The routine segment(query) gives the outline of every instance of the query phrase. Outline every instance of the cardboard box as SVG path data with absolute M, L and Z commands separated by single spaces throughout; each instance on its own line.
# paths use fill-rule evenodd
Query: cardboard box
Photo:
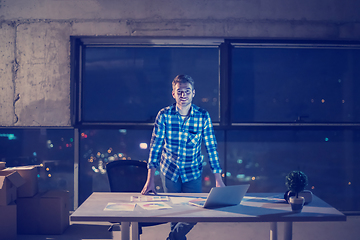
M 17 198 L 17 188 L 24 184 L 25 180 L 21 177 L 19 173 L 15 172 L 0 171 L 0 205 L 7 205 L 16 200 Z
M 70 195 L 68 191 L 49 191 L 41 197 L 40 204 L 41 202 L 41 209 L 42 209 L 40 217 L 40 234 L 62 234 L 69 225 L 69 213 Z
M 22 178 L 27 182 L 18 188 L 17 193 L 17 197 L 31 197 L 38 193 L 38 176 L 37 178 L 38 173 L 37 168 L 34 166 L 19 166 L 21 167 L 16 167 L 6 168 L 2 170 L 4 171 L 13 172 L 15 171 L 19 173 Z
M 17 203 L 18 209 L 17 214 L 18 234 L 62 234 L 69 225 L 69 202 L 70 204 L 69 192 L 65 191 L 57 190 L 53 190 L 45 193 L 35 195 L 34 197 L 26 198 L 18 198 Z
M 20 234 L 38 234 L 39 230 L 38 228 L 39 224 L 37 215 L 40 209 L 40 194 L 38 194 L 33 197 L 25 198 L 18 198 L 16 202 L 17 204 L 17 232 Z
M 6 164 L 5 162 L 0 162 L 0 170 L 4 169 Z
M 16 211 L 17 209 L 15 204 L 11 204 L 11 205 L 0 206 L 0 240 L 16 240 L 17 238 L 17 227 L 16 218 L 17 214 Z

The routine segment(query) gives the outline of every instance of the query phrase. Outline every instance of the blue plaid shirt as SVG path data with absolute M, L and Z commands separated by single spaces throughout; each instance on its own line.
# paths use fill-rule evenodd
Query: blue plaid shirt
M 162 173 L 169 179 L 176 182 L 180 176 L 182 182 L 190 181 L 201 177 L 203 161 L 203 156 L 201 153 L 201 145 L 203 139 L 204 141 L 209 158 L 211 168 L 214 173 L 221 173 L 218 154 L 216 149 L 217 144 L 212 124 L 209 113 L 205 110 L 200 108 L 192 104 L 190 115 L 183 119 L 176 109 L 175 104 L 160 110 L 156 118 L 150 145 L 150 151 L 148 164 L 148 168 L 155 168 L 159 166 Z

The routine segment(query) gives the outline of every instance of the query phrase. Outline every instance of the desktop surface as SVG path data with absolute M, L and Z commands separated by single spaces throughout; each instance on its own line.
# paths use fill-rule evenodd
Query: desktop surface
M 176 221 L 199 222 L 281 222 L 316 221 L 346 221 L 346 216 L 317 197 L 315 195 L 311 204 L 305 205 L 301 213 L 293 213 L 290 206 L 280 197 L 284 194 L 276 193 L 247 193 L 240 205 L 223 207 L 212 209 L 201 208 L 187 204 L 189 200 L 201 197 L 206 197 L 207 193 L 200 193 L 158 194 L 169 196 L 170 200 L 167 204 L 172 208 L 156 210 L 148 210 L 144 209 L 138 205 L 135 206 L 133 211 L 103 211 L 108 203 L 129 203 L 131 196 L 140 196 L 140 193 L 124 193 L 102 192 L 94 192 L 71 216 L 71 221 L 98 221 L 121 222 L 169 222 Z M 179 201 L 184 198 L 184 202 Z

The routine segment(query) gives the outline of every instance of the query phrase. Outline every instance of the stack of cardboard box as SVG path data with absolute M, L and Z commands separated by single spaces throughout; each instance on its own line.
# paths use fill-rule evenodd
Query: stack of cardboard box
M 15 205 L 15 201 L 17 198 L 17 188 L 24 184 L 25 180 L 21 177 L 19 173 L 13 172 L 2 171 L 5 167 L 5 163 L 0 162 L 0 240 L 9 240 L 16 239 L 17 233 L 17 206 Z
M 69 224 L 69 192 L 65 191 L 57 190 L 48 191 L 44 193 L 39 193 L 38 188 L 38 172 L 36 166 L 26 166 L 10 168 L 4 168 L 4 164 L 0 164 L 0 171 L 0 240 L 5 239 L 16 239 L 16 233 L 23 234 L 62 234 Z M 3 228 L 8 234 L 4 235 Z

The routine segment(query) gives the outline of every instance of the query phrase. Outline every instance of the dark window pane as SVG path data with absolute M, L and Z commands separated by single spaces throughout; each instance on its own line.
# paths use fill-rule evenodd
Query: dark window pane
M 285 177 L 291 170 L 300 170 L 306 173 L 309 179 L 309 184 L 306 189 L 311 190 L 314 194 L 340 210 L 347 211 L 360 211 L 360 204 L 358 200 L 360 196 L 360 177 L 358 173 L 360 170 L 360 164 L 358 160 L 360 145 L 360 132 L 351 130 L 255 130 L 243 130 L 241 131 L 229 131 L 227 141 L 228 141 L 227 162 L 227 180 L 228 184 L 239 184 L 245 182 L 251 184 L 249 191 L 256 192 L 284 192 L 287 190 L 285 184 Z
M 300 48 L 247 48 L 235 47 L 233 51 L 232 76 L 233 91 L 232 118 L 234 122 L 321 122 L 341 123 L 346 122 L 360 122 L 360 96 L 358 92 L 360 85 L 360 49 Z
M 177 74 L 186 74 L 192 76 L 195 81 L 196 95 L 193 103 L 204 108 L 209 112 L 215 122 L 219 120 L 218 80 L 219 72 L 219 51 L 217 47 L 194 47 L 190 48 L 180 47 L 89 47 L 85 49 L 85 60 L 82 96 L 82 120 L 86 122 L 153 122 L 157 113 L 160 109 L 175 102 L 171 94 L 172 89 L 171 82 Z
M 107 162 L 117 160 L 126 160 L 130 159 L 137 160 L 147 160 L 148 156 L 148 146 L 151 136 L 151 130 L 128 130 L 124 129 L 116 130 L 100 130 L 95 129 L 91 130 L 82 131 L 80 137 L 80 143 L 79 190 L 79 205 L 93 192 L 110 191 L 108 180 L 105 167 Z M 144 145 L 139 145 L 143 143 Z
M 74 149 L 73 143 L 74 139 L 74 129 L 47 129 L 43 128 L 39 129 L 24 128 L 20 129 L 18 128 L 10 129 L 12 128 L 0 129 L 0 161 L 6 162 L 6 167 L 24 166 L 31 165 L 38 165 L 38 180 L 39 192 L 51 190 L 65 190 L 70 192 L 70 209 L 74 210 Z
M 106 191 L 110 191 L 110 190 L 105 167 L 106 163 L 115 160 L 123 160 L 125 161 L 129 159 L 138 160 L 148 160 L 149 150 L 149 146 L 152 130 L 131 130 L 122 129 L 118 130 L 86 130 L 81 133 L 80 152 L 80 160 L 79 205 L 93 192 Z M 211 187 L 215 186 L 215 180 L 210 168 L 206 151 L 204 145 L 202 151 L 204 156 L 203 173 L 203 191 L 208 192 Z M 224 167 L 223 157 L 224 153 L 223 149 L 224 147 L 223 141 L 224 137 L 222 132 L 215 132 L 219 142 L 218 146 L 221 166 Z M 155 181 L 157 191 L 162 192 L 162 184 L 159 174 L 159 169 L 157 169 Z

